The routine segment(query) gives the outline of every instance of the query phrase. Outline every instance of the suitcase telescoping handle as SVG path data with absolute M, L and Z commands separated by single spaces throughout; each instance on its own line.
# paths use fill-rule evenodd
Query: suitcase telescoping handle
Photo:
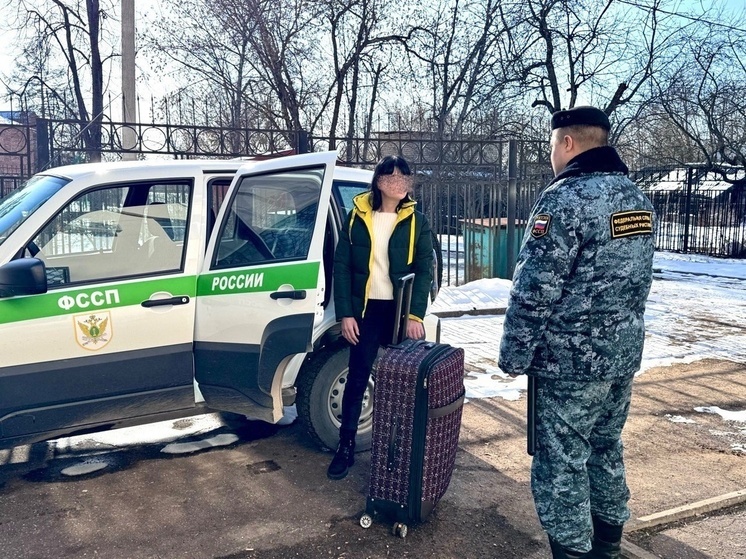
M 537 390 L 536 377 L 532 375 L 529 375 L 527 381 L 528 381 L 527 400 L 527 455 L 534 456 L 536 449 L 536 404 Z
M 415 274 L 411 273 L 399 278 L 395 287 L 396 305 L 395 323 L 394 326 L 392 344 L 397 345 L 401 343 L 406 337 L 406 327 L 410 312 L 413 285 Z

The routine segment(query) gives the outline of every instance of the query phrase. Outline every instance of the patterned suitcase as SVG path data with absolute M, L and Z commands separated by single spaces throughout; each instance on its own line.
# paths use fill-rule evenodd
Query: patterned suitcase
M 383 514 L 394 521 L 392 530 L 395 535 L 406 537 L 407 524 L 419 522 L 426 518 L 446 491 L 454 468 L 465 390 L 463 381 L 464 371 L 464 349 L 430 342 L 406 340 L 400 344 L 387 348 L 376 364 L 375 373 L 373 435 L 371 454 L 371 473 L 365 514 L 359 520 L 364 528 L 371 526 L 374 515 Z

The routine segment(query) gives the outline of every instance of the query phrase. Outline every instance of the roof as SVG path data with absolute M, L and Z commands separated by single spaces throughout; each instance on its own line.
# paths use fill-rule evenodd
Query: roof
M 714 192 L 721 193 L 746 184 L 746 169 L 738 168 L 724 168 L 728 180 L 725 180 L 721 172 L 694 167 L 681 167 L 650 174 L 637 180 L 638 186 L 647 192 L 684 190 L 687 188 L 689 169 L 692 169 L 692 192 Z
M 156 178 L 162 178 L 174 177 L 180 174 L 191 175 L 202 173 L 235 172 L 241 167 L 259 163 L 259 160 L 250 160 L 232 159 L 228 160 L 200 159 L 176 160 L 152 159 L 152 160 L 88 163 L 62 166 L 48 169 L 42 174 L 78 179 L 93 175 L 109 175 L 113 177 L 121 177 L 129 179 L 138 179 L 141 175 Z M 334 177 L 337 179 L 369 182 L 372 175 L 371 171 L 336 166 L 334 170 Z

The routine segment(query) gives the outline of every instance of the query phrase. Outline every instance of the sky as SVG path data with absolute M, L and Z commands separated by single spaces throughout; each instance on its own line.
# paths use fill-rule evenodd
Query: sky
M 746 322 L 746 260 L 718 259 L 700 256 L 658 252 L 654 261 L 654 280 L 645 315 L 647 332 L 640 375 L 654 367 L 663 367 L 711 358 L 746 364 L 746 349 L 743 326 Z M 235 443 L 240 436 L 227 431 L 218 414 L 205 414 L 188 420 L 170 421 L 82 436 L 61 438 L 55 441 L 55 460 L 74 460 L 60 472 L 65 476 L 87 475 L 110 467 L 113 461 L 109 456 L 116 450 L 136 445 L 152 445 L 165 454 L 188 454 Z M 526 376 L 510 379 L 496 367 L 503 319 L 501 314 L 455 316 L 442 319 L 442 341 L 465 348 L 467 403 L 484 398 L 520 399 L 525 397 Z M 442 289 L 432 310 L 497 312 L 506 305 L 510 287 L 510 280 L 488 279 Z M 719 415 L 723 430 L 737 430 L 746 436 L 746 408 L 726 410 L 703 401 L 687 415 L 668 416 L 673 423 L 696 423 L 699 414 Z M 24 446 L 10 451 L 0 451 L 0 465 L 25 461 Z M 294 406 L 285 408 L 284 425 L 294 422 L 298 415 Z M 732 451 L 746 453 L 746 445 L 734 442 Z
M 681 0 L 677 3 L 673 0 L 669 7 L 680 13 L 697 14 L 712 7 L 721 7 L 727 12 L 732 13 L 735 17 L 746 10 L 746 0 Z M 148 99 L 152 96 L 158 98 L 163 96 L 169 92 L 164 90 L 163 83 L 169 83 L 168 77 L 161 75 L 153 75 L 143 57 L 139 57 L 136 61 L 137 66 L 138 86 L 137 94 L 142 99 Z M 15 48 L 18 44 L 17 32 L 12 29 L 7 29 L 6 25 L 0 25 L 3 39 L 0 43 L 0 75 L 10 72 L 16 55 Z M 139 31 L 147 22 L 146 14 L 158 14 L 172 0 L 135 0 L 136 22 Z M 120 83 L 119 78 L 120 68 L 116 62 L 112 72 L 112 83 Z M 9 110 L 11 105 L 6 99 L 0 99 L 0 111 Z M 727 21 L 728 24 L 744 28 L 736 17 L 736 21 Z M 637 3 L 644 4 L 651 3 L 646 0 L 633 0 Z M 117 94 L 112 90 L 112 96 Z M 119 112 L 119 108 L 112 112 Z

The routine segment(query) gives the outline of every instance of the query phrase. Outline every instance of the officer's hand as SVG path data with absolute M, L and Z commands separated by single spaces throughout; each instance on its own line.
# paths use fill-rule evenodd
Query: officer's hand
M 342 335 L 350 344 L 355 345 L 359 342 L 359 328 L 356 319 L 353 317 L 343 317 L 341 323 L 341 327 Z
M 417 340 L 425 338 L 425 331 L 423 323 L 409 318 L 407 325 L 407 337 L 410 339 Z

